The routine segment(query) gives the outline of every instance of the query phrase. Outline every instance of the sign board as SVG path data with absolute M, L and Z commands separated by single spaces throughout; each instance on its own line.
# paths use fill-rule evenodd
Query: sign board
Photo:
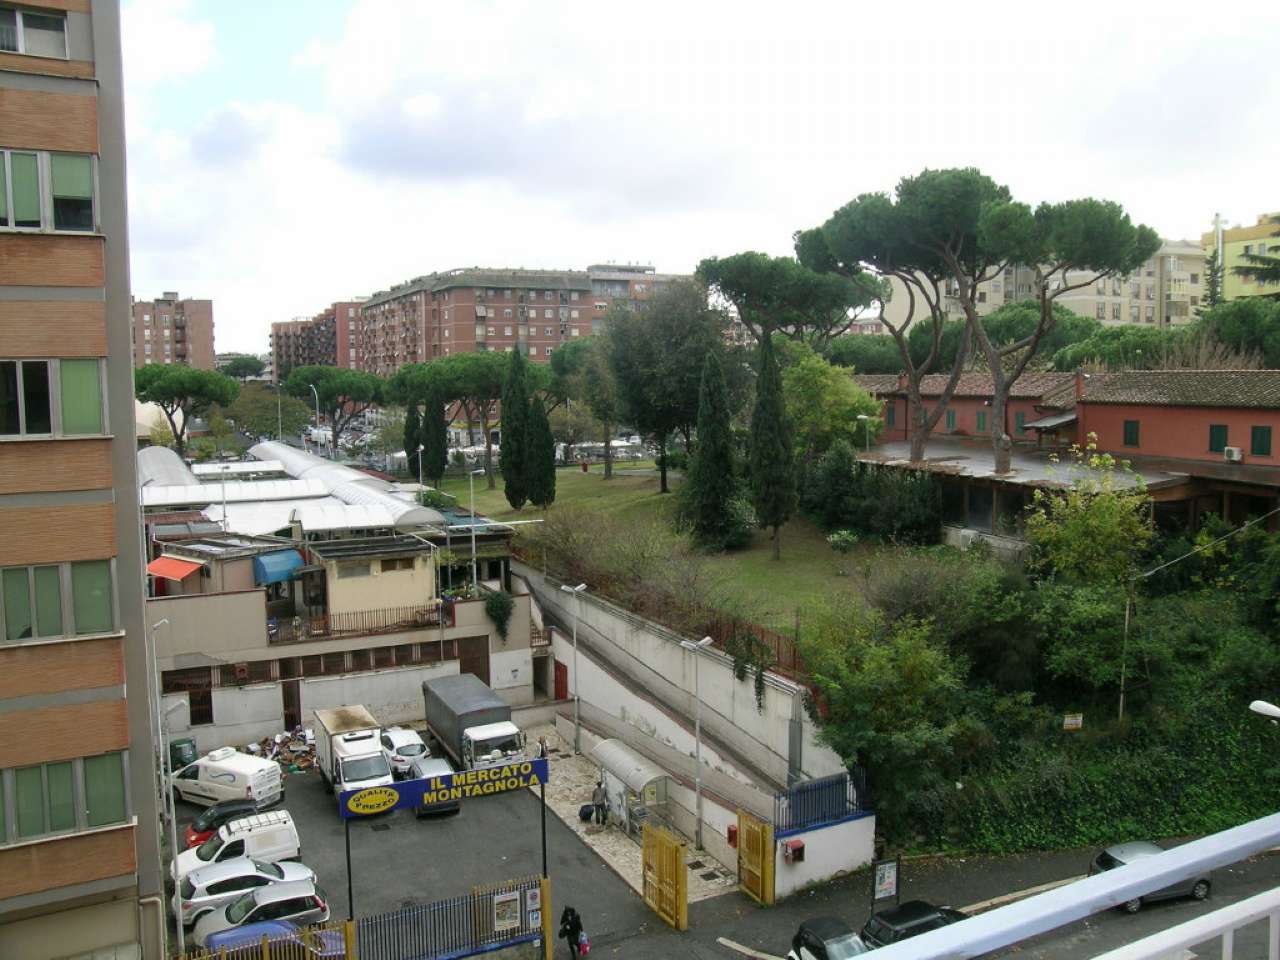
M 889 898 L 898 899 L 899 863 L 898 859 L 876 861 L 873 863 L 874 873 L 873 902 Z
M 1070 731 L 1074 731 L 1082 729 L 1083 723 L 1083 714 L 1078 713 L 1074 714 L 1068 714 L 1063 717 L 1063 730 Z
M 521 898 L 519 889 L 494 895 L 493 900 L 493 932 L 498 933 L 521 929 Z
M 535 759 L 515 763 L 421 779 L 403 781 L 387 785 L 343 792 L 338 796 L 339 815 L 346 819 L 398 809 L 480 797 L 547 783 L 550 763 L 547 759 Z

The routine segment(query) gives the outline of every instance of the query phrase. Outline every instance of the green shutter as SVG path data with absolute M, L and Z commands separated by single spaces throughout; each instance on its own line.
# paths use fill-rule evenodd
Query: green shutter
M 46 832 L 44 813 L 44 796 L 42 770 L 40 766 L 18 768 L 14 771 L 16 820 L 18 838 L 25 838 L 37 836 Z
M 1268 426 L 1252 426 L 1251 431 L 1251 454 L 1257 456 L 1270 456 L 1272 447 L 1272 428 Z
M 61 198 L 92 199 L 92 168 L 90 156 L 84 155 L 67 155 L 53 154 L 51 160 L 52 196 Z
M 110 753 L 101 756 L 86 758 L 84 762 L 85 793 L 88 825 L 92 827 L 123 821 L 126 817 L 122 755 L 118 753 Z
M 947 410 L 945 419 L 946 425 L 946 429 L 950 430 L 954 430 L 956 426 L 956 415 L 954 410 Z
M 886 426 L 891 427 L 895 426 L 896 418 L 896 402 L 889 402 L 885 408 L 885 418 Z
M 41 226 L 41 208 L 39 178 L 36 154 L 20 153 L 11 153 L 14 226 Z
M 1017 412 L 1015 415 L 1015 431 L 1017 435 L 1023 435 L 1025 432 L 1025 412 Z
M 49 805 L 49 829 L 53 831 L 70 830 L 76 826 L 72 763 L 68 761 L 64 762 L 46 764 L 45 769 L 48 787 Z
M 1133 420 L 1123 422 L 1123 442 L 1125 446 L 1139 447 L 1140 443 L 1140 434 L 1139 421 Z
M 112 595 L 109 562 L 104 560 L 72 563 L 72 584 L 75 630 L 77 634 L 110 632 L 113 628 Z
M 62 433 L 67 434 L 99 434 L 103 432 L 103 419 L 99 361 L 95 359 L 64 359 L 59 362 L 61 382 L 60 386 L 62 417 Z
M 979 410 L 976 414 L 976 431 L 979 433 L 985 433 L 987 430 L 987 414 L 985 410 Z
M 8 226 L 7 182 L 6 167 L 4 160 L 3 154 L 0 154 L 0 226 Z M 3 840 L 3 832 L 1 828 L 0 831 L 0 840 Z M 2 827 L 2 822 L 0 822 L 0 828 Z
M 47 566 L 34 568 L 37 635 L 44 637 L 63 636 L 60 572 L 57 566 Z
M 1226 447 L 1228 440 L 1228 429 L 1227 425 L 1210 425 L 1209 430 L 1209 452 L 1222 452 Z
M 28 567 L 4 569 L 3 574 L 3 608 L 5 628 L 5 638 L 10 641 L 31 638 L 33 625 L 29 586 Z

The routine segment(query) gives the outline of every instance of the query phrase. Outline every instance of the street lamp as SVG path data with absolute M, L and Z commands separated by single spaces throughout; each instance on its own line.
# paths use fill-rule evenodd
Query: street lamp
M 471 518 L 470 529 L 472 560 L 472 589 L 478 593 L 479 588 L 475 532 L 476 520 L 474 497 L 474 476 L 486 472 L 481 468 L 480 470 L 469 471 L 468 475 L 470 492 L 470 506 Z
M 320 408 L 318 392 L 314 384 L 308 384 L 315 398 L 316 429 L 319 431 L 321 427 L 320 416 Z
M 424 445 L 420 443 L 417 447 L 418 469 L 418 482 L 421 487 L 423 474 L 422 469 L 422 454 L 424 450 Z
M 581 583 L 575 587 L 562 584 L 560 590 L 574 595 L 575 601 L 572 637 L 573 651 L 574 737 L 574 749 L 575 755 L 580 754 L 580 686 L 578 670 L 578 651 L 577 634 L 581 595 L 588 585 Z
M 860 414 L 856 416 L 856 420 L 862 422 L 864 431 L 864 453 L 869 453 L 869 416 L 864 414 Z
M 709 635 L 698 641 L 681 640 L 680 645 L 694 654 L 695 678 L 695 748 L 696 752 L 695 769 L 695 839 L 696 849 L 702 850 L 702 829 L 703 817 L 701 775 L 702 770 L 701 749 L 701 706 L 699 676 L 699 666 L 701 650 L 714 642 Z
M 1250 710 L 1274 721 L 1280 720 L 1280 708 L 1269 702 L 1262 700 L 1255 700 L 1248 705 Z
M 170 621 L 165 617 L 151 625 L 150 634 L 158 733 L 162 733 L 161 744 L 164 791 L 164 802 L 168 821 L 171 864 L 175 864 L 178 855 L 176 821 L 176 801 L 174 793 L 170 751 L 169 714 L 181 706 L 181 702 L 174 703 L 167 709 L 161 709 L 161 684 L 156 637 L 156 632 L 161 626 L 170 627 Z M 178 954 L 182 955 L 185 951 L 184 933 L 181 915 L 175 915 L 175 927 L 177 932 Z

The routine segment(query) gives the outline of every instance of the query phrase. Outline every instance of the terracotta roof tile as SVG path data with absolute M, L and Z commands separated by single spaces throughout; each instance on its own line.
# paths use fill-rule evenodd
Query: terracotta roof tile
M 1280 370 L 1163 370 L 1159 371 L 1127 371 L 1091 376 L 1085 383 L 1085 402 L 1103 404 L 1142 404 L 1168 406 L 1205 406 L 1247 408 L 1280 409 Z

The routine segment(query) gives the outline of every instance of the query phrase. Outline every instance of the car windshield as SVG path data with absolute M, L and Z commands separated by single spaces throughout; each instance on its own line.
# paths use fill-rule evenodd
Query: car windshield
M 211 829 L 216 822 L 220 812 L 214 807 L 210 807 L 199 814 L 193 822 L 192 827 L 195 832 L 203 832 Z
M 243 895 L 226 908 L 225 915 L 228 922 L 233 926 L 239 925 L 253 909 L 256 904 L 252 891 Z
M 189 900 L 194 896 L 195 887 L 189 875 L 184 877 L 180 889 L 180 894 L 183 899 Z
M 888 943 L 896 939 L 898 932 L 895 928 L 883 922 L 877 917 L 873 916 L 868 921 L 864 929 L 869 936 L 882 943 Z
M 411 742 L 397 746 L 395 750 L 396 754 L 403 757 L 413 757 L 422 755 L 425 751 L 425 745 L 421 743 L 415 743 Z
M 351 783 L 383 777 L 390 777 L 391 773 L 385 756 L 379 753 L 375 755 L 342 761 L 342 773 L 344 782 Z
M 197 848 L 197 856 L 200 860 L 208 862 L 214 858 L 223 845 L 223 839 L 220 834 L 216 834 L 210 837 Z
M 520 742 L 518 737 L 513 735 L 506 735 L 482 741 L 478 741 L 476 746 L 477 754 L 481 756 L 487 756 L 497 751 L 504 755 L 515 753 L 520 750 Z
M 867 952 L 867 948 L 861 939 L 855 934 L 851 934 L 834 940 L 827 941 L 825 945 L 828 960 L 844 960 L 861 955 Z
M 1104 851 L 1098 855 L 1096 862 L 1098 866 L 1101 870 L 1110 870 L 1125 864 L 1120 860 L 1108 852 Z
M 284 869 L 277 864 L 254 860 L 253 863 L 256 869 L 259 874 L 272 877 L 276 879 L 282 879 L 284 876 Z

